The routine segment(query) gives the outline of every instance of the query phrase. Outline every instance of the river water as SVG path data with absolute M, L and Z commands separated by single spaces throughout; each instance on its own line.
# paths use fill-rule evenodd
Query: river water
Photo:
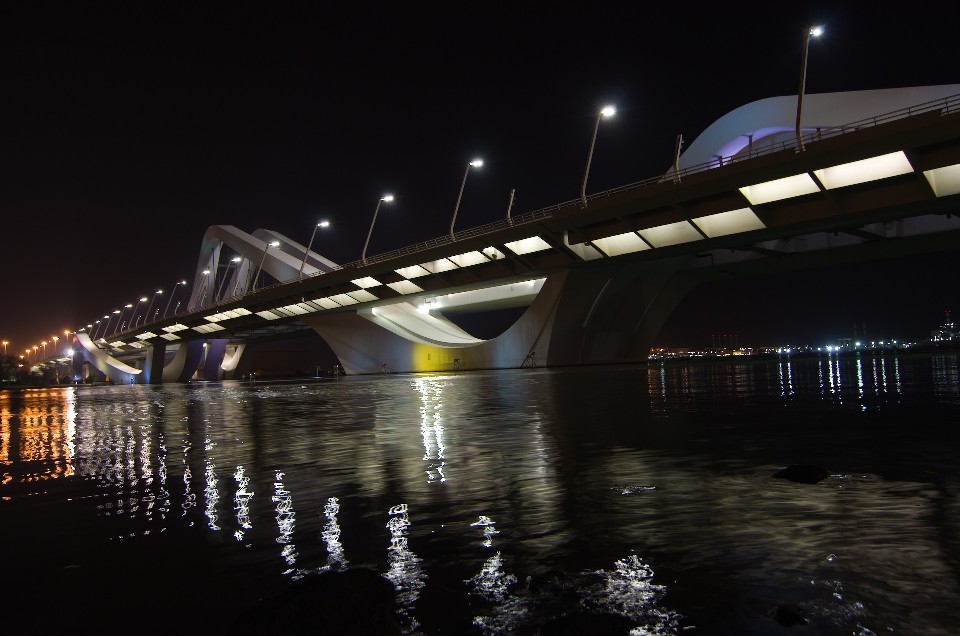
M 249 609 L 326 570 L 370 569 L 384 576 L 397 594 L 396 620 L 406 634 L 530 634 L 564 613 L 622 616 L 636 634 L 957 634 L 960 621 L 960 361 L 955 354 L 672 362 L 630 366 L 345 377 L 291 382 L 49 388 L 0 392 L 0 630 L 15 626 L 27 633 L 68 627 L 232 633 Z M 829 476 L 815 484 L 772 478 L 779 469 L 797 464 L 823 466 Z

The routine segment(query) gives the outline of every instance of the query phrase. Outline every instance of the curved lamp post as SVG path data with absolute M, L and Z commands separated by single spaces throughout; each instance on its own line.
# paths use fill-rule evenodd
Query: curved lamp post
M 204 284 L 202 294 L 198 302 L 197 307 L 203 307 L 203 302 L 207 293 L 209 285 L 209 280 L 210 270 L 203 270 L 202 273 L 204 276 Z
M 139 299 L 135 305 L 133 305 L 133 310 L 130 318 L 132 323 L 135 325 L 137 319 L 137 315 L 136 313 L 138 308 L 141 303 L 149 301 L 147 300 L 149 299 L 145 296 Z M 119 328 L 122 330 L 125 328 L 125 322 L 124 325 Z
M 805 82 L 809 43 L 812 38 L 820 36 L 823 32 L 823 28 L 819 26 L 815 26 L 808 29 L 805 34 L 802 55 L 800 80 L 798 93 L 798 97 L 796 119 L 796 135 L 799 152 L 805 150 L 802 139 L 801 127 L 802 107 L 802 103 L 805 90 Z
M 303 258 L 298 275 L 298 280 L 302 279 L 303 275 L 303 272 L 307 258 L 309 254 L 318 228 L 326 228 L 330 226 L 330 222 L 327 220 L 320 220 L 315 226 Z
M 381 203 L 386 202 L 392 202 L 394 199 L 393 195 L 387 194 L 379 199 L 375 211 L 364 247 L 362 252 L 361 259 L 362 263 L 366 265 L 366 260 L 365 256 L 372 232 Z
M 237 269 L 239 268 L 239 264 L 243 259 L 239 256 L 234 256 L 228 263 L 225 270 L 224 276 L 216 292 L 215 300 L 222 300 L 222 290 L 229 276 L 229 271 L 231 264 L 237 264 Z M 234 295 L 236 295 L 236 291 L 239 283 L 239 271 L 237 284 L 235 284 Z
M 169 307 L 174 296 L 179 286 L 187 286 L 187 280 L 182 280 L 176 283 L 168 299 L 168 303 L 166 305 L 164 310 L 163 317 L 166 318 Z
M 583 208 L 587 206 L 586 193 L 586 187 L 596 139 L 600 122 L 604 118 L 608 118 L 613 116 L 616 112 L 615 107 L 611 105 L 607 105 L 600 110 L 598 114 L 589 149 L 581 190 L 581 199 Z
M 451 239 L 454 235 L 454 226 L 457 216 L 469 171 L 471 167 L 478 168 L 483 166 L 483 160 L 478 158 L 468 163 L 464 175 L 451 222 L 450 227 L 450 233 Z
M 143 324 L 145 325 L 150 320 L 149 313 L 155 300 L 158 295 L 162 295 L 163 291 L 162 289 L 158 289 L 150 300 L 150 301 L 144 315 L 144 320 Z M 136 322 L 133 326 L 136 327 Z
M 276 247 L 280 245 L 280 241 L 274 241 L 267 244 L 264 249 L 257 271 L 252 283 L 251 287 L 251 291 L 255 291 L 257 283 L 267 252 L 270 247 Z
M 116 334 L 118 330 L 123 317 L 123 313 L 128 309 L 133 307 L 133 305 L 129 303 L 120 310 L 114 310 L 113 314 L 118 314 L 118 322 L 111 334 L 112 335 Z M 102 333 L 101 337 L 104 337 L 106 334 L 106 328 L 103 335 Z

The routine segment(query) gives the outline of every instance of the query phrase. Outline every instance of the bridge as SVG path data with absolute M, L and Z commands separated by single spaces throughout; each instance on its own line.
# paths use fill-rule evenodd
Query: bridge
M 232 226 L 212 226 L 203 238 L 191 295 L 184 308 L 140 318 L 136 309 L 123 321 L 125 309 L 73 334 L 76 344 L 88 363 L 117 383 L 150 383 L 233 378 L 248 342 L 311 329 L 329 345 L 347 374 L 367 373 L 594 364 L 645 361 L 654 338 L 680 300 L 695 286 L 716 277 L 955 247 L 960 236 L 960 221 L 954 213 L 960 202 L 960 85 L 805 95 L 802 139 L 795 133 L 796 96 L 775 97 L 747 104 L 723 116 L 704 131 L 664 175 L 559 204 L 339 266 L 274 230 L 259 229 L 249 234 Z M 510 307 L 527 309 L 500 337 L 484 340 L 471 335 L 446 317 L 452 313 Z

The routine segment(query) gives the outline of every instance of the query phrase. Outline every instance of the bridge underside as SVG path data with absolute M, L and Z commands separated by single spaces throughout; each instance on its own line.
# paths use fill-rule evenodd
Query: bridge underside
M 330 345 L 347 373 L 413 372 L 616 363 L 646 361 L 654 339 L 665 321 L 681 299 L 699 280 L 679 270 L 691 256 L 655 262 L 624 264 L 611 263 L 585 270 L 569 270 L 548 276 L 538 294 L 519 320 L 498 337 L 459 346 L 441 345 L 385 327 L 376 310 L 355 313 L 321 314 L 302 319 Z

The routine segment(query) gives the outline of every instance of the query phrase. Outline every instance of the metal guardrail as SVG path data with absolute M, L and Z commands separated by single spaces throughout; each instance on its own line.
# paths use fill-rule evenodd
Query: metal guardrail
M 556 210 L 581 204 L 581 199 L 572 199 L 507 219 L 500 220 L 439 237 L 369 257 L 365 260 L 355 261 L 340 265 L 330 271 L 353 269 L 390 260 L 509 228 L 524 225 L 551 218 Z M 801 135 L 804 145 L 922 114 L 938 111 L 943 115 L 960 112 L 960 94 L 956 94 L 835 127 L 823 128 Z M 797 141 L 795 137 L 789 140 L 759 148 L 750 148 L 726 159 L 722 158 L 600 192 L 587 196 L 587 202 L 629 191 L 666 182 L 680 183 L 683 177 L 754 158 L 797 148 Z M 265 290 L 284 286 L 290 282 L 278 282 L 243 294 L 214 302 L 191 312 L 214 309 L 254 295 Z M 303 280 L 323 275 L 330 272 L 319 272 L 303 277 Z M 134 330 L 128 330 L 122 334 L 116 334 L 112 337 L 119 337 Z

